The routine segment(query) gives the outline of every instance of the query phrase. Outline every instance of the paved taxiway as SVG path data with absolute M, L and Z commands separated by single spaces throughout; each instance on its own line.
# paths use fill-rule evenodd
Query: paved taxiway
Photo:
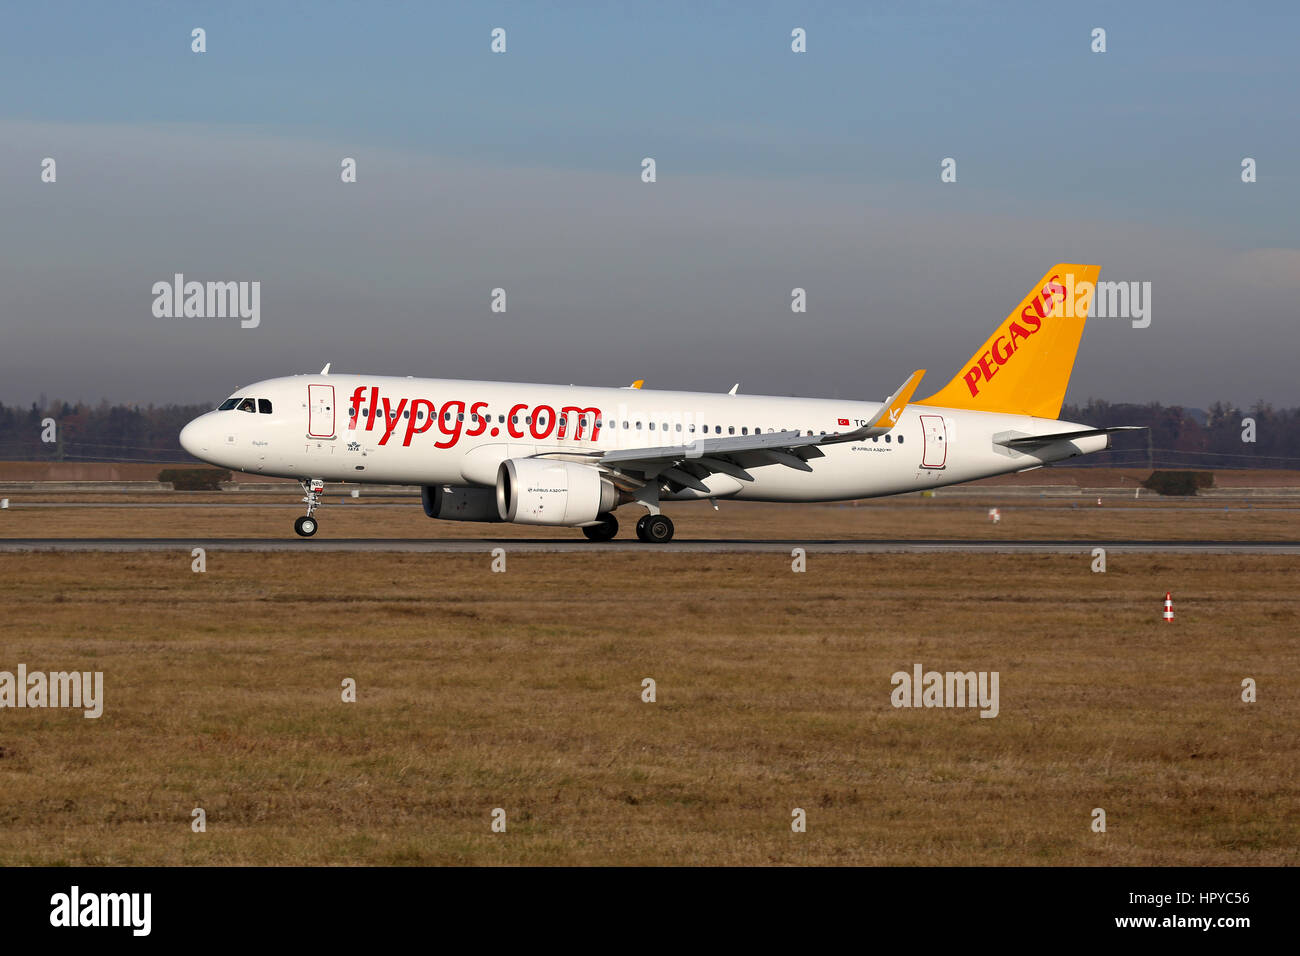
M 645 544 L 631 538 L 598 544 L 579 538 L 549 539 L 400 539 L 142 538 L 0 539 L 0 553 L 31 552 L 142 552 L 189 551 L 197 546 L 212 551 L 282 552 L 339 551 L 345 552 L 486 553 L 499 546 L 511 552 L 605 552 L 788 553 L 797 546 L 810 553 L 1037 553 L 1062 554 L 1088 553 L 1098 546 L 1110 552 L 1180 554 L 1259 554 L 1300 555 L 1300 541 L 1136 541 L 904 539 L 850 540 L 676 540 L 666 544 Z

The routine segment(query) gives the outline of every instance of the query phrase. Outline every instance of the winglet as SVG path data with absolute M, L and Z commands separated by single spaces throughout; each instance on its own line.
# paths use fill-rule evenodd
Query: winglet
M 882 427 L 888 429 L 895 425 L 901 412 L 911 399 L 926 372 L 925 368 L 913 372 L 900 388 L 885 400 L 878 415 L 869 423 L 868 427 L 875 428 Z
M 877 415 L 866 425 L 850 432 L 825 436 L 819 443 L 828 444 L 862 440 L 888 432 L 895 426 L 902 411 L 909 402 L 927 370 L 921 369 L 913 372 L 900 388 L 886 399 Z
M 629 389 L 641 389 L 644 383 L 644 379 L 639 379 L 634 381 L 631 385 L 623 387 Z
M 735 383 L 732 387 L 728 392 L 728 395 L 734 396 L 738 393 L 739 383 Z
M 319 374 L 323 376 L 329 374 L 330 368 L 332 363 L 327 363 L 324 367 Z

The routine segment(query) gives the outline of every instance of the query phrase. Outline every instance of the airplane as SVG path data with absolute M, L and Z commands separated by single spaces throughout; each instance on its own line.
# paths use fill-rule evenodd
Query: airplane
M 588 387 L 330 373 L 274 378 L 239 389 L 216 408 L 183 426 L 181 446 L 197 459 L 239 472 L 299 479 L 307 511 L 293 525 L 300 537 L 314 536 L 325 481 L 419 485 L 425 514 L 436 519 L 580 528 L 590 541 L 611 541 L 620 527 L 614 511 L 625 504 L 644 510 L 635 527 L 641 542 L 668 543 L 676 530 L 660 503 L 685 500 L 824 502 L 902 494 L 1031 469 L 1110 447 L 1112 434 L 1139 426 L 1095 428 L 1058 419 L 1100 267 L 1062 262 L 1050 269 L 948 384 L 925 399 L 912 399 L 926 370 L 916 370 L 884 403 L 741 395 L 737 386 L 723 394 L 617 387 Z

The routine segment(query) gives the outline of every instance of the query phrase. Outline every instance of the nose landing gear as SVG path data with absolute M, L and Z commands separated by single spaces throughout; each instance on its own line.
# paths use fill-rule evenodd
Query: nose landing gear
M 318 529 L 318 523 L 314 516 L 315 510 L 319 507 L 324 486 L 323 480 L 317 479 L 299 481 L 305 493 L 303 500 L 307 505 L 307 514 L 297 519 L 294 524 L 294 529 L 298 535 L 305 537 L 313 536 Z

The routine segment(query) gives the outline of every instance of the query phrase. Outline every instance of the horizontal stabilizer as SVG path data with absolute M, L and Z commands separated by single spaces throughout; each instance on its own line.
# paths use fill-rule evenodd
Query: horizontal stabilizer
M 1057 441 L 1096 436 L 1128 431 L 1143 430 L 1148 426 L 1117 426 L 1108 428 L 1087 429 L 1074 431 L 995 440 L 996 444 L 1014 448 L 1046 444 Z

